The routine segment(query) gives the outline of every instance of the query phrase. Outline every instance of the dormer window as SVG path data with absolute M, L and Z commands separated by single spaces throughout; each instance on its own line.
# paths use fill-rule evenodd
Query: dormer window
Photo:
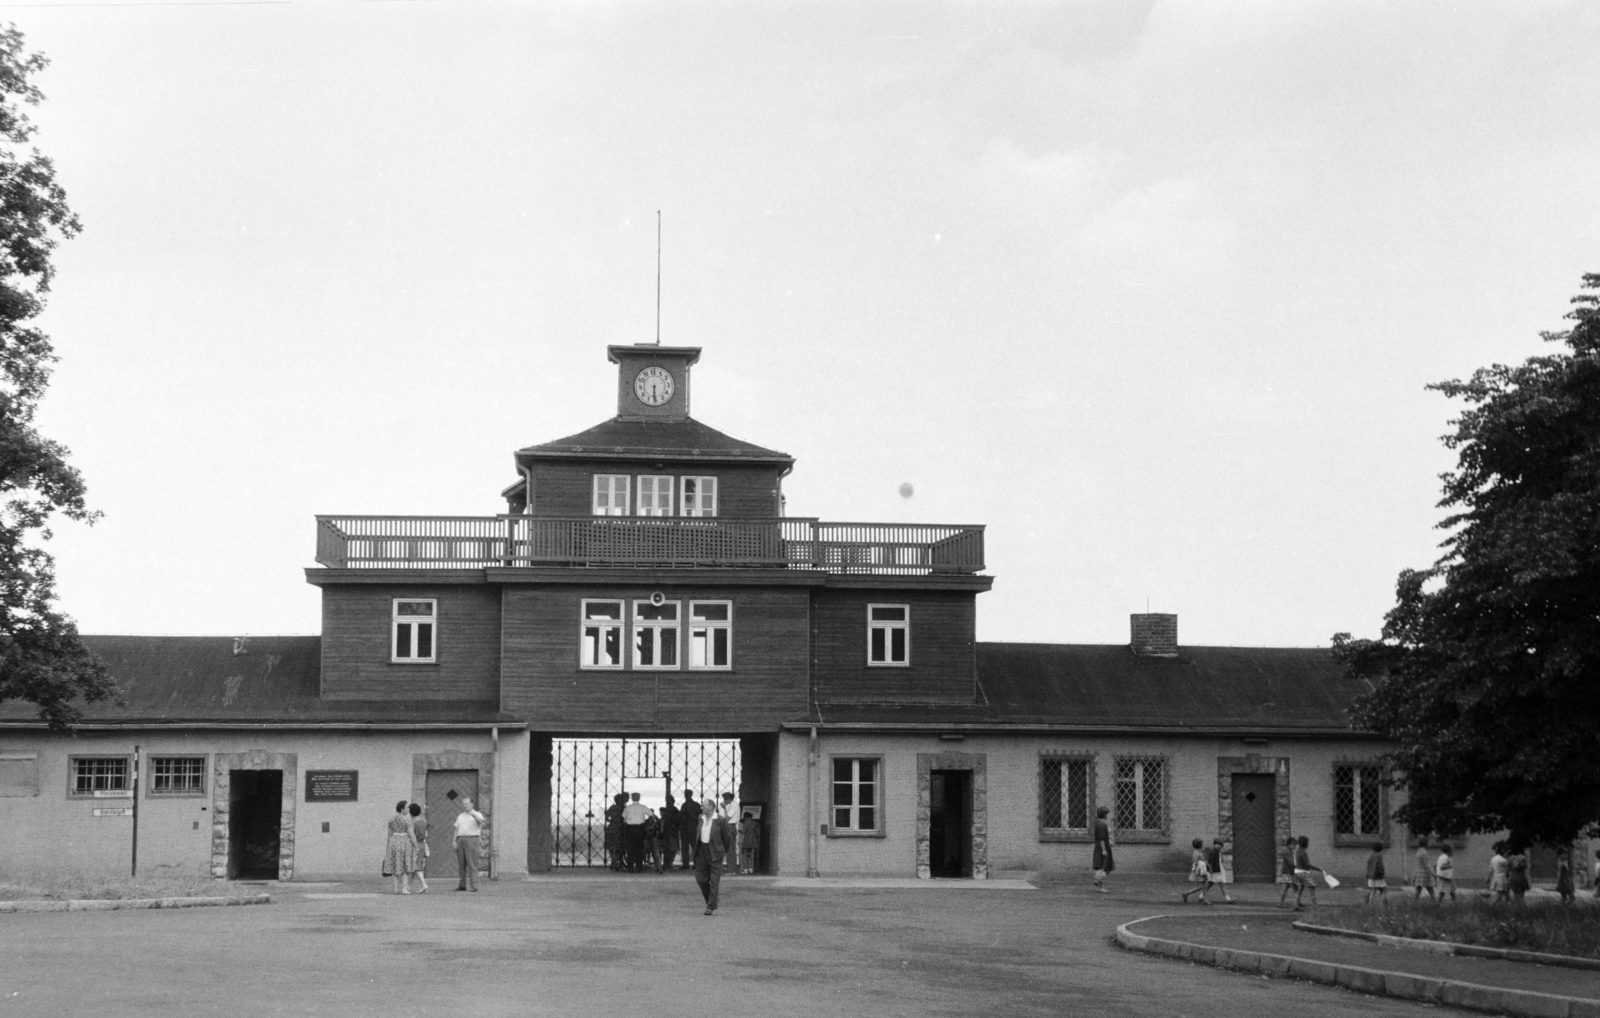
M 648 517 L 664 517 L 672 515 L 672 501 L 673 477 L 669 475 L 664 476 L 642 475 L 637 478 L 638 506 L 636 515 Z
M 681 516 L 689 517 L 715 517 L 717 513 L 717 477 L 686 476 L 681 478 L 680 505 Z
M 595 474 L 593 484 L 592 514 L 599 516 L 627 516 L 629 511 L 630 476 L 623 474 Z
M 432 599 L 397 599 L 393 601 L 392 658 L 393 663 L 432 663 L 435 659 L 437 601 Z

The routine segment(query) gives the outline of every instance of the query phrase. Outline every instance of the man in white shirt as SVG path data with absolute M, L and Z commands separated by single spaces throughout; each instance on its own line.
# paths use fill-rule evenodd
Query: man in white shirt
M 458 891 L 477 891 L 476 880 L 479 863 L 479 846 L 483 827 L 487 822 L 485 816 L 474 808 L 471 798 L 462 797 L 461 801 L 462 811 L 454 820 L 455 839 L 459 878 Z
M 652 811 L 640 801 L 640 793 L 631 793 L 631 801 L 623 808 L 623 842 L 625 866 L 628 872 L 642 872 L 644 868 L 645 830 L 646 820 L 653 815 Z
M 694 836 L 694 863 L 697 883 L 700 887 L 706 904 L 705 915 L 714 915 L 719 905 L 720 878 L 727 859 L 738 859 L 734 830 L 729 821 L 712 805 L 715 800 L 708 797 Z

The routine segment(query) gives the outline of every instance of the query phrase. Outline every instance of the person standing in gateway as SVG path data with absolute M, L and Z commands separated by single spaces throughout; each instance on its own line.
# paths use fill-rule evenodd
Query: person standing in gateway
M 458 891 L 478 891 L 476 882 L 479 864 L 479 846 L 483 827 L 487 822 L 485 816 L 474 808 L 471 798 L 463 797 L 461 801 L 462 811 L 455 819 L 454 825 L 456 852 L 459 875 Z
M 1093 833 L 1094 841 L 1092 858 L 1093 880 L 1096 889 L 1102 893 L 1109 893 L 1104 884 L 1106 878 L 1115 868 L 1110 830 L 1107 821 L 1109 810 L 1106 806 L 1099 806 L 1096 810 L 1096 818 L 1093 825 Z

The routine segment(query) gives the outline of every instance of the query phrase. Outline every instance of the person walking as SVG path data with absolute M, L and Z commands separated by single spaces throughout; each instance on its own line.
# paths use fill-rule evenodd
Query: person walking
M 693 789 L 684 789 L 684 800 L 679 812 L 680 850 L 683 870 L 688 870 L 694 867 L 694 847 L 696 835 L 703 810 L 701 804 L 693 799 Z
M 1296 897 L 1294 911 L 1303 911 L 1301 903 L 1302 895 L 1305 890 L 1310 889 L 1312 907 L 1318 907 L 1315 879 L 1311 875 L 1313 871 L 1325 874 L 1325 870 L 1313 864 L 1309 856 L 1309 836 L 1301 835 L 1296 839 L 1295 862 Z
M 1207 866 L 1204 849 L 1204 841 L 1200 838 L 1194 838 L 1191 843 L 1192 849 L 1189 879 L 1194 886 L 1179 895 L 1184 903 L 1188 903 L 1190 894 L 1198 894 L 1200 903 L 1208 905 L 1212 903 L 1206 898 L 1206 891 L 1209 885 Z
M 1569 905 L 1575 903 L 1575 885 L 1569 850 L 1565 846 L 1557 849 L 1556 860 L 1556 866 L 1555 889 L 1563 904 Z
M 1206 853 L 1206 862 L 1208 886 L 1214 886 L 1221 889 L 1224 903 L 1234 903 L 1235 899 L 1230 896 L 1226 889 L 1227 877 L 1222 858 L 1224 847 L 1224 841 L 1220 838 L 1216 838 Z
M 1370 905 L 1375 895 L 1381 903 L 1384 902 L 1387 888 L 1383 851 L 1384 847 L 1381 842 L 1374 842 L 1366 863 L 1366 893 L 1364 903 Z
M 1502 841 L 1495 844 L 1487 879 L 1487 887 L 1492 903 L 1509 902 L 1509 861 L 1504 853 L 1507 849 L 1506 843 Z
M 1525 848 L 1517 847 L 1507 861 L 1508 865 L 1507 885 L 1512 900 L 1518 904 L 1523 903 L 1526 893 L 1532 888 L 1529 876 L 1529 860 Z
M 720 904 L 720 878 L 729 858 L 737 860 L 736 838 L 732 825 L 712 805 L 701 812 L 694 839 L 694 856 L 695 878 L 704 898 L 706 916 L 714 915 Z
M 1093 835 L 1094 841 L 1091 860 L 1094 886 L 1101 893 L 1110 893 L 1104 885 L 1106 879 L 1115 868 L 1112 846 L 1112 838 L 1107 819 L 1110 810 L 1105 805 L 1096 808 L 1096 818 L 1093 825 Z
M 1440 845 L 1440 854 L 1436 860 L 1434 869 L 1437 885 L 1438 902 L 1442 902 L 1447 892 L 1452 902 L 1456 901 L 1456 887 L 1454 875 L 1453 849 L 1447 841 Z
M 460 800 L 462 810 L 454 820 L 455 845 L 459 876 L 457 891 L 478 891 L 477 883 L 480 839 L 487 821 L 485 816 L 474 808 L 472 800 L 463 796 Z
M 1287 907 L 1287 894 L 1295 887 L 1295 879 L 1294 875 L 1296 840 L 1293 836 L 1287 836 L 1278 855 L 1278 874 L 1275 881 L 1282 886 L 1279 908 Z
M 428 822 L 422 815 L 424 810 L 420 804 L 412 802 L 408 808 L 412 826 L 414 840 L 417 846 L 415 868 L 412 872 L 412 877 L 420 886 L 418 893 L 427 893 L 428 887 L 425 877 L 425 867 L 431 852 L 427 842 Z
M 645 825 L 652 812 L 640 800 L 640 793 L 634 792 L 622 811 L 622 843 L 625 868 L 629 873 L 638 873 L 644 870 Z
M 1433 869 L 1428 854 L 1428 847 L 1426 839 L 1419 839 L 1415 855 L 1416 871 L 1412 878 L 1412 884 L 1414 888 L 1414 900 L 1419 901 L 1423 891 L 1427 892 L 1431 900 L 1436 900 L 1434 888 L 1435 884 Z
M 412 825 L 407 812 L 407 800 L 397 802 L 395 815 L 388 821 L 386 845 L 382 872 L 393 877 L 395 894 L 410 894 L 410 876 L 416 867 L 416 844 Z

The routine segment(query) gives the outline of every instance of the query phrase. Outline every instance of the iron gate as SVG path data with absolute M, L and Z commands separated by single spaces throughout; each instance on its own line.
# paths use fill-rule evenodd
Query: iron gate
M 737 739 L 705 740 L 614 739 L 610 740 L 554 739 L 552 747 L 552 864 L 556 867 L 603 867 L 609 864 L 604 835 L 604 811 L 617 793 L 664 788 L 681 801 L 683 788 L 693 789 L 698 800 L 718 796 L 725 791 L 738 794 L 740 778 L 740 745 Z

